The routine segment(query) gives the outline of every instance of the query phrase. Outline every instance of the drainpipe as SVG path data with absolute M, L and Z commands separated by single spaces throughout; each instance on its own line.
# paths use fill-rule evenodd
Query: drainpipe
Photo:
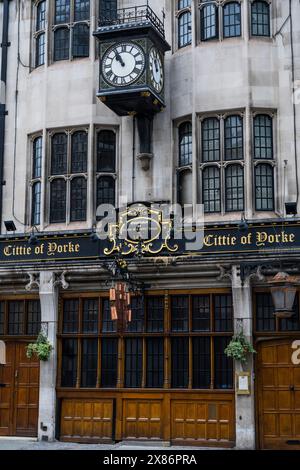
M 11 45 L 8 41 L 9 19 L 9 4 L 10 0 L 0 0 L 3 5 L 3 20 L 2 41 L 1 45 L 2 51 L 1 57 L 0 96 L 0 234 L 2 231 L 2 212 L 3 190 L 3 183 L 4 155 L 5 133 L 5 121 L 7 113 L 6 108 L 6 94 L 7 72 L 7 63 L 8 47 Z

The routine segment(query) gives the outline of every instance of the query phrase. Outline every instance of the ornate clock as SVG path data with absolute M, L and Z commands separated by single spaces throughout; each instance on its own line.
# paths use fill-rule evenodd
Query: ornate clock
M 164 37 L 164 25 L 149 6 L 142 6 L 118 10 L 114 16 L 109 18 L 100 18 L 99 28 L 94 34 L 99 41 L 100 69 L 100 79 L 98 95 L 99 99 L 119 115 L 124 116 L 131 114 L 153 116 L 165 106 L 164 97 L 164 53 L 171 49 Z

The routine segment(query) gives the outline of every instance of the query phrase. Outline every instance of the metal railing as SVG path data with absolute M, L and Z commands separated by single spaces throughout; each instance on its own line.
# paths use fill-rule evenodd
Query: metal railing
M 150 22 L 159 32 L 164 37 L 164 22 L 160 20 L 149 5 L 143 5 L 141 6 L 131 7 L 127 8 L 119 9 L 114 12 L 107 14 L 100 15 L 99 23 L 99 27 L 102 27 L 114 25 L 128 25 L 136 23 Z

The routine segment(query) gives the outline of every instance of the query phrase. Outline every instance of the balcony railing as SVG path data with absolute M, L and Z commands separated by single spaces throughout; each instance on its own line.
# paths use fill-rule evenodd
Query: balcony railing
M 160 20 L 154 12 L 149 5 L 143 5 L 134 7 L 119 9 L 114 12 L 107 14 L 100 15 L 99 23 L 99 27 L 104 27 L 114 25 L 127 25 L 129 26 L 138 23 L 150 23 L 158 30 L 160 34 L 164 37 L 164 22 Z

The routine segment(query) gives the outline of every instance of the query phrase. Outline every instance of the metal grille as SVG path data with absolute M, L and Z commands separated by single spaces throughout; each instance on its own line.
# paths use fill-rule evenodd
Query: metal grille
M 130 332 L 143 332 L 144 330 L 144 300 L 142 296 L 138 296 L 140 297 L 136 297 L 132 298 L 131 304 L 132 316 L 132 320 L 127 326 L 127 331 Z
M 27 334 L 33 336 L 37 336 L 39 333 L 41 329 L 41 310 L 40 301 L 38 300 L 32 300 L 27 303 Z
M 204 210 L 206 213 L 221 212 L 221 204 L 220 183 L 221 185 L 220 176 L 220 169 L 214 166 L 204 168 L 203 173 L 203 196 Z
M 141 387 L 142 383 L 142 374 L 143 352 L 143 343 L 142 339 L 138 338 L 129 338 L 125 340 L 125 386 L 128 388 L 136 388 Z
M 98 207 L 103 204 L 109 204 L 113 206 L 115 206 L 115 180 L 113 177 L 107 176 L 101 176 L 97 181 L 97 207 Z
M 236 115 L 234 116 L 230 116 L 225 119 L 225 160 L 232 160 L 243 159 L 243 121 L 242 117 Z
M 171 328 L 173 332 L 184 332 L 189 330 L 189 296 L 172 296 L 171 301 Z
M 274 309 L 271 294 L 257 293 L 256 296 L 256 331 L 276 331 L 276 322 L 274 314 Z
M 210 388 L 211 378 L 211 362 L 210 341 L 210 337 L 202 337 L 196 338 L 196 336 L 193 340 L 193 388 L 200 389 L 206 389 Z
M 210 296 L 192 296 L 192 331 L 210 331 L 211 327 L 210 322 Z
M 74 58 L 87 57 L 89 57 L 89 33 L 90 29 L 88 25 L 84 23 L 81 23 L 74 25 L 72 39 L 73 39 L 72 52 Z
M 274 210 L 274 178 L 273 169 L 270 165 L 266 164 L 260 164 L 255 167 L 255 190 L 256 210 L 261 211 L 261 210 L 270 211 Z
M 69 299 L 64 301 L 63 310 L 63 333 L 77 333 L 79 330 L 79 300 L 77 299 Z
M 97 299 L 84 299 L 83 302 L 83 320 L 82 329 L 83 333 L 96 333 L 98 332 L 99 310 L 99 300 Z
M 102 339 L 101 360 L 101 386 L 104 388 L 115 388 L 117 384 L 117 379 L 118 357 L 118 339 L 114 338 L 106 338 Z
M 191 44 L 192 38 L 192 22 L 191 13 L 190 11 L 186 11 L 179 15 L 178 20 L 178 47 L 181 48 Z
M 66 181 L 62 179 L 58 179 L 53 181 L 52 182 L 50 188 L 50 223 L 61 223 L 66 221 Z
M 103 299 L 102 304 L 102 332 L 105 333 L 112 333 L 117 331 L 117 327 L 116 322 L 111 320 L 111 318 L 110 303 L 108 299 Z
M 273 142 L 272 119 L 269 115 L 257 115 L 254 119 L 254 159 L 273 159 Z
M 253 1 L 251 7 L 251 34 L 254 36 L 270 36 L 270 9 L 269 4 L 265 1 Z
M 12 301 L 8 302 L 8 334 L 11 335 L 20 335 L 24 334 L 24 302 L 22 301 Z
M 203 120 L 202 127 L 202 162 L 219 161 L 220 159 L 220 124 L 218 118 L 208 118 Z
M 171 339 L 172 367 L 172 388 L 187 388 L 189 379 L 189 339 L 186 337 L 177 337 Z
M 64 27 L 60 28 L 59 28 L 54 31 L 54 61 L 66 60 L 69 58 L 70 44 L 70 32 L 69 28 Z
M 38 66 L 44 65 L 45 61 L 45 33 L 42 33 L 37 36 L 36 41 L 35 61 L 35 67 L 40 67 Z
M 76 386 L 77 376 L 77 361 L 78 347 L 76 339 L 64 339 L 62 343 L 62 366 L 61 387 L 70 387 L 74 388 Z
M 31 224 L 34 225 L 38 225 L 40 224 L 41 206 L 41 184 L 42 183 L 38 182 L 32 186 L 32 210 L 31 214 L 32 214 L 31 220 Z
M 0 302 L 0 335 L 4 335 L 5 331 L 5 302 L 1 301 Z
M 90 16 L 90 0 L 75 0 L 74 7 L 74 20 L 77 21 L 89 20 Z
M 164 379 L 164 342 L 163 338 L 147 338 L 147 376 L 146 383 L 147 387 L 158 388 L 163 387 Z
M 54 23 L 56 24 L 67 23 L 70 21 L 70 0 L 55 0 L 55 19 Z
M 201 40 L 204 41 L 211 39 L 218 38 L 218 8 L 214 4 L 204 5 L 201 11 Z
M 224 5 L 223 10 L 223 34 L 225 38 L 233 37 L 237 37 L 241 35 L 241 5 L 237 2 L 231 2 Z
M 237 211 L 244 211 L 244 171 L 242 165 L 230 165 L 225 169 L 226 191 L 226 212 Z
M 112 131 L 100 131 L 97 136 L 97 172 L 109 172 L 114 173 L 116 165 L 116 134 Z
M 72 142 L 71 165 L 71 173 L 85 173 L 87 170 L 87 166 L 88 144 L 88 134 L 84 131 L 77 131 L 72 136 Z
M 215 359 L 214 357 L 215 367 L 215 389 L 233 389 L 233 361 L 226 356 L 224 352 L 230 341 L 230 338 L 224 337 L 214 337 L 214 351 Z
M 179 165 L 180 167 L 184 166 L 189 165 L 192 163 L 192 124 L 189 122 L 185 122 L 180 125 L 178 130 L 179 134 Z
M 215 331 L 220 332 L 229 332 L 233 331 L 233 315 L 232 296 L 228 294 L 224 295 L 214 295 L 214 309 L 215 327 Z
M 97 374 L 98 352 L 98 339 L 83 339 L 82 344 L 82 356 L 81 379 L 81 387 L 86 388 L 92 388 L 96 387 L 97 379 Z
M 51 170 L 51 175 L 59 175 L 67 173 L 67 135 L 64 133 L 58 133 L 52 136 L 52 147 Z
M 87 201 L 87 180 L 83 177 L 78 177 L 71 180 L 71 222 L 80 221 L 86 221 Z
M 149 297 L 146 302 L 147 310 L 147 331 L 153 333 L 160 332 L 164 332 L 164 297 Z

